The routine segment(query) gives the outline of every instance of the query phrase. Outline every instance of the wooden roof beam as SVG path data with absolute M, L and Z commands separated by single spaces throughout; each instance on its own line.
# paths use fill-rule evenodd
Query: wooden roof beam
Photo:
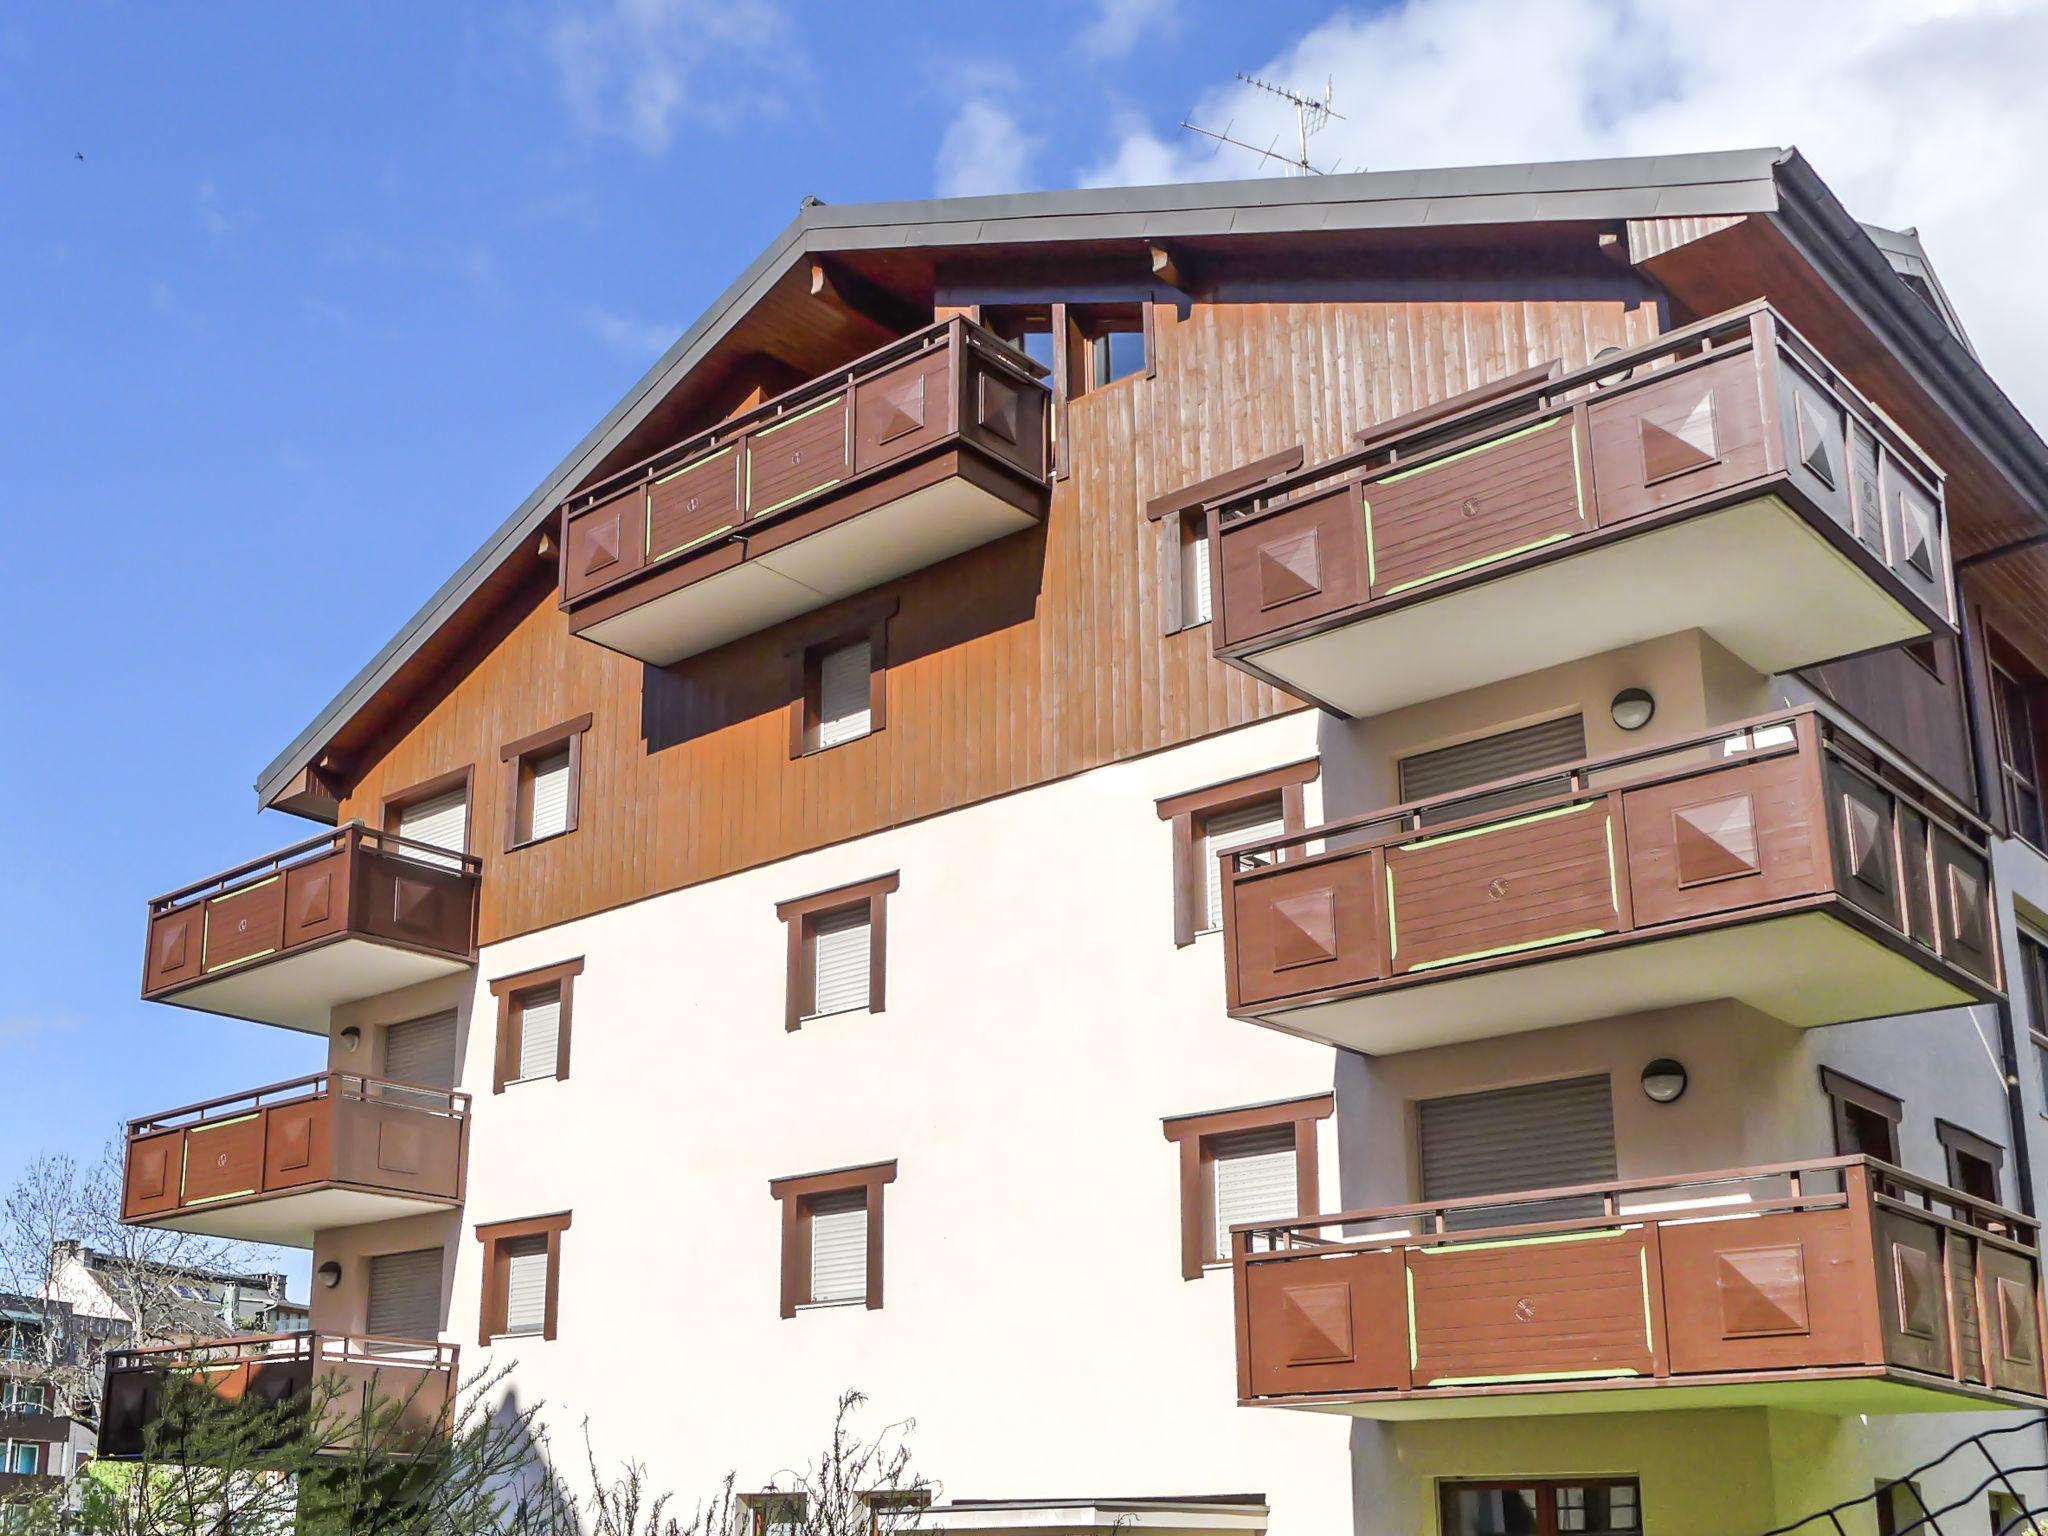
M 809 295 L 896 338 L 930 323 L 932 317 L 904 298 L 838 263 L 815 259 L 810 262 Z

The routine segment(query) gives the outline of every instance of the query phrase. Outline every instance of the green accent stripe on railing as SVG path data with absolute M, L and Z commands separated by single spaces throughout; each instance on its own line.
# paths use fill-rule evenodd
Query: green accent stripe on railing
M 1602 928 L 1589 928 L 1504 946 L 1462 954 L 1422 963 L 1409 967 L 1408 975 L 1481 959 L 1501 957 L 1588 938 L 1602 936 L 1610 930 Z
M 1647 1246 L 1639 1251 L 1643 1296 L 1646 1351 L 1654 1358 L 1655 1347 L 1649 1277 L 1647 1267 Z
M 1597 808 L 1604 802 L 1592 800 L 1532 813 L 1518 817 L 1398 845 L 1401 851 L 1419 851 L 1468 839 L 1473 837 L 1536 823 Z
M 1413 1269 L 1404 1263 L 1404 1276 L 1406 1284 L 1408 1333 L 1411 1373 L 1419 1363 L 1419 1339 L 1416 1310 L 1414 1278 Z
M 197 1206 L 225 1200 L 241 1198 L 252 1195 L 258 1192 L 253 1188 L 186 1200 L 181 1203 L 188 1207 Z
M 704 467 L 733 452 L 733 446 L 729 444 L 699 458 L 694 459 L 664 475 L 655 478 L 652 483 L 657 485 L 666 483 L 685 474 Z
M 652 561 L 665 559 L 708 542 L 732 531 L 737 524 L 726 523 L 660 553 L 650 553 L 648 558 Z M 650 512 L 650 535 L 651 540 L 651 510 Z
M 759 508 L 749 507 L 746 514 L 749 518 L 765 516 L 839 484 L 842 477 L 834 478 L 808 488 L 779 502 Z M 751 468 L 749 478 L 749 490 L 751 493 Z
M 811 407 L 781 419 L 774 424 L 751 433 L 751 440 L 758 441 L 821 412 L 844 405 L 844 396 L 836 395 Z
M 1482 556 L 1449 568 L 1396 584 L 1386 589 L 1382 596 L 1390 596 L 1476 569 L 1575 537 L 1574 531 L 1564 530 L 1528 543 Z
M 1559 1245 L 1621 1237 L 1632 1228 L 1614 1227 L 1567 1233 L 1491 1240 L 1411 1250 L 1419 1257 L 1454 1257 L 1461 1254 Z
M 1569 424 L 1569 416 L 1559 416 L 1486 441 L 1416 467 L 1387 476 L 1378 483 L 1391 484 L 1417 477 L 1516 441 Z
M 1605 1379 L 1640 1378 L 1643 1373 L 1633 1368 L 1614 1368 L 1575 1371 L 1431 1378 L 1421 1385 L 1432 1387 L 1478 1386 Z
M 1361 499 L 1368 566 L 1368 595 L 1377 581 L 1376 550 L 1372 518 L 1372 508 L 1370 498 L 1362 495 Z
M 1612 908 L 1619 921 L 1618 867 L 1615 855 L 1613 832 L 1613 820 L 1611 815 L 1605 819 L 1604 827 L 1607 857 L 1610 880 L 1610 899 Z
M 1387 916 L 1389 947 L 1389 962 L 1398 954 L 1398 937 L 1395 910 L 1395 879 L 1393 869 L 1389 866 L 1385 871 L 1387 903 Z
M 215 965 L 206 966 L 205 970 L 209 975 L 235 968 L 241 965 L 269 957 L 277 953 L 276 948 L 268 948 Z

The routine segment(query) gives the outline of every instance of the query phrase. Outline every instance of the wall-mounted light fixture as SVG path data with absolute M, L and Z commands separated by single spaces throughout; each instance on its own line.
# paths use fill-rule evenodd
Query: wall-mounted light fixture
M 361 1030 L 355 1026 L 348 1026 L 341 1031 L 338 1037 L 340 1043 L 345 1051 L 353 1053 L 359 1048 L 361 1041 Z
M 329 1260 L 319 1265 L 315 1273 L 322 1287 L 331 1289 L 337 1286 L 342 1276 L 342 1266 L 338 1261 Z
M 1684 1093 L 1688 1084 L 1688 1076 L 1683 1064 L 1671 1057 L 1654 1059 L 1644 1068 L 1641 1077 L 1641 1085 L 1647 1097 L 1657 1104 L 1670 1104 L 1679 1099 Z
M 1612 720 L 1622 731 L 1635 731 L 1648 724 L 1655 714 L 1655 701 L 1651 692 L 1639 687 L 1629 687 L 1617 693 L 1611 702 L 1610 709 Z

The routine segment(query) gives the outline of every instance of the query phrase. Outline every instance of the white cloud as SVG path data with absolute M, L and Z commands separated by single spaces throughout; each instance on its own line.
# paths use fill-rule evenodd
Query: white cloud
M 1126 57 L 1142 40 L 1174 27 L 1173 0 L 1097 0 L 1096 16 L 1078 33 L 1077 42 L 1083 53 L 1101 61 Z
M 587 307 L 580 312 L 580 319 L 598 339 L 617 351 L 645 361 L 658 357 L 681 335 L 681 327 L 661 322 L 648 322 L 595 307 Z
M 651 155 L 667 150 L 679 118 L 686 116 L 721 127 L 732 126 L 747 110 L 780 111 L 791 84 L 806 73 L 800 48 L 778 0 L 592 0 L 555 24 L 548 39 L 563 96 L 584 133 L 622 137 Z
M 939 196 L 951 197 L 1013 192 L 1032 187 L 1033 165 L 1042 141 L 1024 131 L 1014 112 L 994 93 L 974 94 L 959 105 L 943 133 L 935 157 L 935 187 Z
M 40 1037 L 71 1034 L 77 1031 L 80 1021 L 76 1016 L 64 1013 L 37 1014 L 15 1013 L 0 1017 L 0 1044 L 20 1045 Z
M 257 214 L 251 209 L 227 205 L 216 184 L 209 179 L 200 181 L 195 190 L 195 205 L 201 224 L 211 241 L 217 245 L 227 245 L 256 222 Z
M 2048 55 L 2048 0 L 1805 0 L 1679 0 L 1655 5 L 1596 0 L 1411 0 L 1364 15 L 1338 11 L 1254 72 L 1316 93 L 1333 78 L 1340 113 L 1310 145 L 1318 166 L 1389 169 L 1796 144 L 1856 217 L 1892 227 L 1916 225 L 1986 364 L 2021 404 L 2048 416 L 2048 308 L 2033 302 L 2031 276 L 2048 241 L 2048 201 L 2038 194 L 2040 147 L 2048 142 L 2048 92 L 2039 87 L 2039 61 Z M 1125 128 L 1085 179 L 1100 186 L 1259 174 L 1257 157 L 1157 128 Z M 1193 121 L 1232 124 L 1235 137 L 1293 144 L 1292 109 L 1243 85 L 1220 83 L 1197 103 Z

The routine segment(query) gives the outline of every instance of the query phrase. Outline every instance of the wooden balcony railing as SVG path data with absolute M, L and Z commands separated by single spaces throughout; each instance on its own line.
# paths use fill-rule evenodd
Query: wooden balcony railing
M 665 665 L 1017 530 L 1042 518 L 1047 500 L 1049 396 L 1040 366 L 972 322 L 954 317 L 925 328 L 614 474 L 564 503 L 559 592 L 574 631 L 656 665 Z M 887 506 L 897 510 L 884 529 L 847 526 Z
M 1569 372 L 1545 366 L 1374 429 L 1355 449 L 1215 504 L 1214 633 L 1218 656 L 1341 712 L 1364 715 L 1683 629 L 1704 628 L 1762 673 L 1780 672 L 1955 627 L 1941 472 L 1767 306 L 1757 303 Z
M 1721 998 L 1739 998 L 1789 1023 L 1811 1026 L 1995 998 L 2002 987 L 1986 828 L 1933 783 L 1845 720 L 1807 705 L 1673 742 L 1497 782 L 1244 846 L 1221 854 L 1229 1010 L 1359 1050 L 1394 1050 Z
M 174 1225 L 189 1230 L 278 1241 L 309 1237 L 314 1227 L 351 1224 L 405 1214 L 404 1205 L 453 1205 L 463 1200 L 470 1095 L 343 1073 L 324 1072 L 131 1121 L 127 1133 L 122 1220 L 130 1223 Z M 339 1190 L 379 1199 L 310 1200 Z
M 1232 1230 L 1241 1401 L 1344 1408 L 1365 1416 L 1407 1417 L 1478 1411 L 1471 1400 L 1536 1393 L 1635 1392 L 1628 1400 L 1584 1398 L 1584 1408 L 1688 1406 L 1676 1389 L 1716 1387 L 1715 1402 L 1779 1403 L 1841 1413 L 1980 1407 L 1988 1400 L 2040 1408 L 2044 1396 L 2040 1234 L 2034 1220 L 1867 1158 L 1835 1159 L 1350 1212 Z
M 325 1034 L 333 1006 L 474 964 L 481 860 L 351 823 L 150 901 L 142 996 Z
M 298 1332 L 204 1340 L 186 1344 L 108 1352 L 98 1448 L 101 1458 L 136 1460 L 145 1454 L 150 1426 L 166 1411 L 173 1383 L 194 1382 L 224 1406 L 247 1402 L 274 1408 L 302 1403 L 321 1412 L 324 1449 L 398 1455 L 413 1453 L 446 1430 L 458 1383 L 459 1347 L 432 1341 Z M 373 1446 L 360 1444 L 366 1428 L 376 1438 Z

